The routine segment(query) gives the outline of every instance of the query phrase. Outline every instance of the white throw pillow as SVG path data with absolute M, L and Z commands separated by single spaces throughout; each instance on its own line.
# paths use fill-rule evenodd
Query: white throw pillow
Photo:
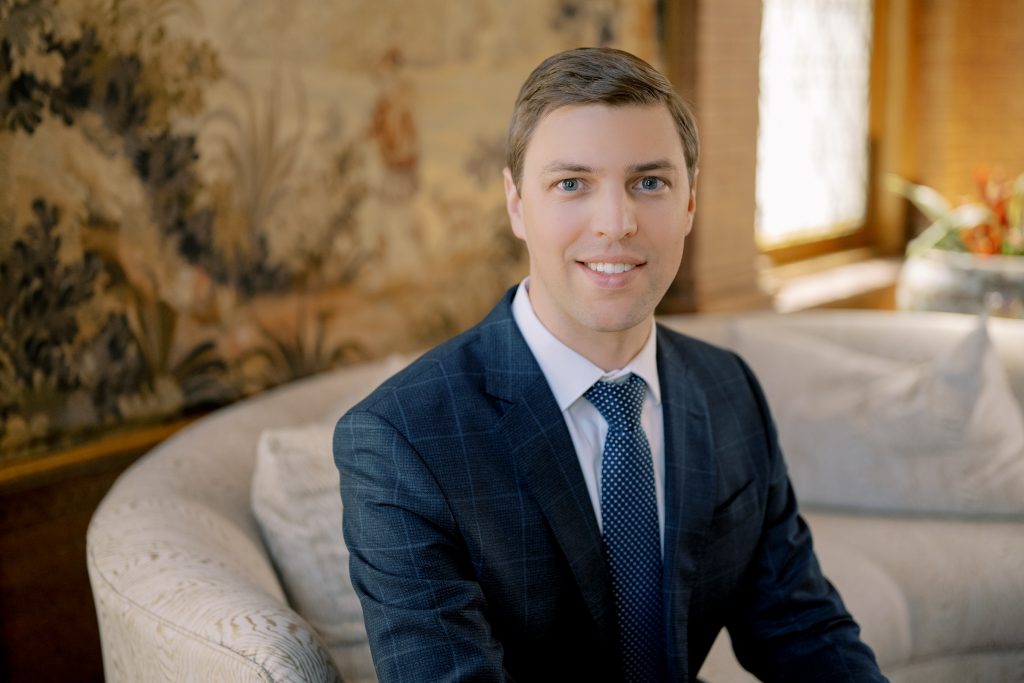
M 251 506 L 291 604 L 323 638 L 336 666 L 347 683 L 370 683 L 377 681 L 368 645 L 360 603 L 351 584 L 349 573 L 349 554 L 342 535 L 342 511 L 337 470 L 333 460 L 332 446 L 334 426 L 340 417 L 382 382 L 407 364 L 412 357 L 395 355 L 372 363 L 359 364 L 341 371 L 335 404 L 327 410 L 323 420 L 301 427 L 265 430 L 260 437 L 251 495 Z
M 347 683 L 376 681 L 360 604 L 349 578 L 349 554 L 342 537 L 342 506 L 332 451 L 333 425 L 322 423 L 295 428 L 264 430 L 259 441 L 251 498 L 252 508 L 291 605 L 303 616 L 322 637 L 335 664 Z
M 825 339 L 790 331 L 765 321 L 743 321 L 732 325 L 733 346 L 754 370 L 762 384 L 778 428 L 780 441 L 798 497 L 803 504 L 875 511 L 991 515 L 1024 515 L 1024 421 L 997 355 L 990 344 L 984 318 L 962 339 L 952 339 L 944 353 L 913 363 L 870 355 Z

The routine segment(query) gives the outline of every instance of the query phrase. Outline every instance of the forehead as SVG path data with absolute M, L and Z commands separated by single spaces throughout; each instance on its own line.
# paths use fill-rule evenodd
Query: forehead
M 636 165 L 657 158 L 671 158 L 681 167 L 685 168 L 685 153 L 672 116 L 666 104 L 659 103 L 648 105 L 631 105 L 613 106 L 602 104 L 570 105 L 557 108 L 545 113 L 537 123 L 525 151 L 524 171 L 536 174 L 554 161 L 599 168 Z

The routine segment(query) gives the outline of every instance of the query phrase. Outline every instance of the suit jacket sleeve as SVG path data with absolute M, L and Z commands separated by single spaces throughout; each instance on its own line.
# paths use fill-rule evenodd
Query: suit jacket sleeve
M 859 628 L 845 608 L 836 590 L 824 577 L 814 553 L 809 529 L 800 515 L 764 396 L 750 369 L 744 364 L 744 369 L 763 417 L 770 464 L 764 525 L 744 590 L 727 625 L 738 661 L 763 681 L 884 681 L 871 650 L 859 639 Z
M 442 490 L 422 459 L 398 429 L 377 415 L 357 409 L 342 418 L 335 429 L 334 450 L 344 508 L 343 527 L 345 540 L 350 552 L 350 571 L 353 585 L 361 600 L 371 651 L 380 681 L 443 681 L 508 680 L 503 668 L 503 652 L 486 618 L 487 604 L 481 588 L 474 579 L 460 535 Z

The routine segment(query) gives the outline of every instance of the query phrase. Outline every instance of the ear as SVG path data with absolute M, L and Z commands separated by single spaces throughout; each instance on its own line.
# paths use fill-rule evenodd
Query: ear
M 510 169 L 506 168 L 503 169 L 504 186 L 506 198 L 506 207 L 510 220 L 514 235 L 520 239 L 525 241 L 526 237 L 525 232 L 525 226 L 522 215 L 522 200 L 513 180 Z
M 699 169 L 695 167 L 693 181 L 690 188 L 687 210 L 688 220 L 686 231 L 686 235 L 689 235 L 692 230 L 696 206 L 696 193 L 697 183 L 699 176 Z

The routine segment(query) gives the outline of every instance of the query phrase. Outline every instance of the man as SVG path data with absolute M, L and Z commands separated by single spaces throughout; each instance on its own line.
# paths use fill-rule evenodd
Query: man
M 884 681 L 839 597 L 821 573 L 793 496 L 764 398 L 748 367 L 735 355 L 655 326 L 652 312 L 676 274 L 695 211 L 698 147 L 694 120 L 664 77 L 633 55 L 610 49 L 579 49 L 555 55 L 538 66 L 522 87 L 510 124 L 504 180 L 511 229 L 529 248 L 530 274 L 477 326 L 419 358 L 340 420 L 334 439 L 354 587 L 360 596 L 375 664 L 381 681 L 555 680 L 693 680 L 722 626 L 728 628 L 741 663 L 764 680 Z

